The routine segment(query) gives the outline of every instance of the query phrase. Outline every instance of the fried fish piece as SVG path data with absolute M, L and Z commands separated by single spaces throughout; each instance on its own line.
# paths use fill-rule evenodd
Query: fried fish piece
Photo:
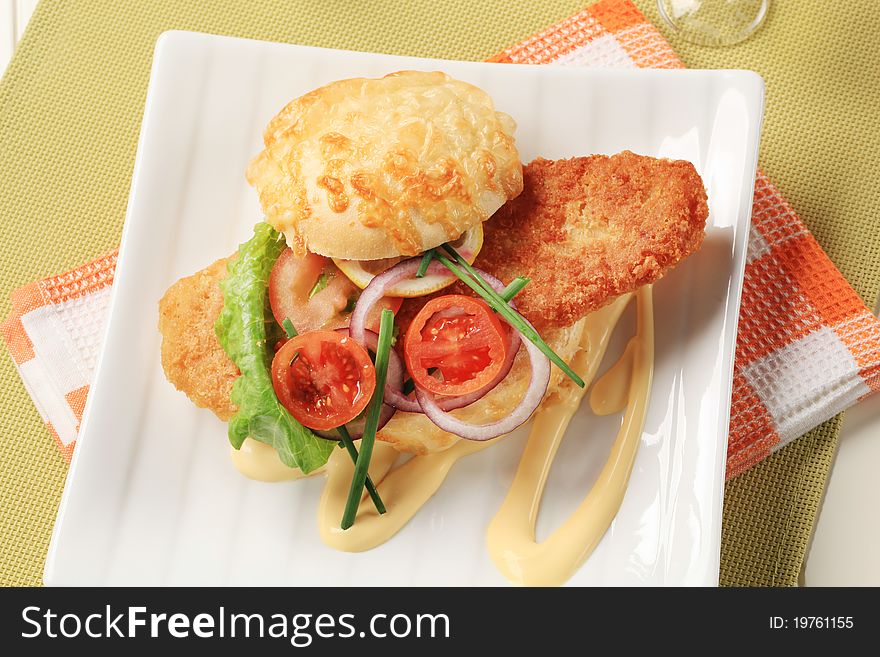
M 516 298 L 519 310 L 539 329 L 568 326 L 617 297 L 657 280 L 671 267 L 700 247 L 708 214 L 707 197 L 702 180 L 690 162 L 651 158 L 626 151 L 609 157 L 600 155 L 552 161 L 539 158 L 524 167 L 524 192 L 506 204 L 484 225 L 484 245 L 474 264 L 506 282 L 520 275 L 532 280 Z
M 484 223 L 484 245 L 474 264 L 507 283 L 519 275 L 532 280 L 515 299 L 520 312 L 539 329 L 547 343 L 567 362 L 577 353 L 583 317 L 620 296 L 659 279 L 671 267 L 700 247 L 708 214 L 706 195 L 701 179 L 690 162 L 655 159 L 624 152 L 614 156 L 593 156 L 554 161 L 538 159 L 524 167 L 524 191 Z M 530 367 L 522 349 L 508 375 L 496 388 L 470 406 L 452 412 L 462 420 L 486 425 L 507 416 L 521 400 L 529 381 Z M 398 412 L 377 436 L 404 451 L 422 454 L 448 448 L 459 438 L 440 429 L 422 414 Z M 398 315 L 402 333 L 427 299 L 406 299 Z M 553 366 L 548 396 L 564 381 L 561 371 Z M 435 294 L 473 294 L 465 285 L 459 283 Z
M 588 313 L 645 284 L 652 283 L 701 244 L 708 211 L 702 180 L 689 162 L 654 159 L 626 152 L 613 156 L 594 156 L 555 161 L 539 159 L 524 167 L 525 190 L 484 223 L 485 241 L 475 264 L 507 282 L 520 275 L 532 280 L 516 298 L 521 313 L 541 330 L 544 338 L 566 361 L 574 356 L 579 341 L 581 320 Z M 226 276 L 226 258 L 172 286 L 160 303 L 160 330 L 163 334 L 162 361 L 168 379 L 198 406 L 208 408 L 226 420 L 236 411 L 228 396 L 238 372 L 218 343 L 213 328 L 223 302 L 218 282 Z M 403 451 L 421 454 L 446 449 L 459 438 L 440 429 L 423 415 L 398 412 L 377 436 Z M 489 423 L 504 417 L 517 405 L 528 383 L 530 368 L 523 349 L 506 379 L 480 401 L 453 413 L 475 423 Z M 397 317 L 402 331 L 426 299 L 407 299 Z M 549 393 L 553 392 L 562 380 L 561 372 L 554 366 Z M 451 287 L 437 294 L 470 293 L 466 288 Z
M 227 274 L 227 264 L 231 257 L 221 259 L 193 275 L 179 280 L 167 290 L 159 304 L 159 330 L 162 335 L 161 360 L 166 377 L 179 390 L 185 393 L 196 406 L 211 409 L 220 419 L 227 420 L 238 410 L 230 399 L 232 385 L 241 373 L 221 347 L 214 331 L 214 325 L 223 306 L 223 298 L 219 283 Z

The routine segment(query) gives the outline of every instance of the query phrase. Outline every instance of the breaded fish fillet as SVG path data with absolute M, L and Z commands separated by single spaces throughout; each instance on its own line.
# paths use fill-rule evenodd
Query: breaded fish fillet
M 619 296 L 655 280 L 701 245 L 708 210 L 702 181 L 689 162 L 654 159 L 625 152 L 611 157 L 596 156 L 554 161 L 539 159 L 524 167 L 524 191 L 484 223 L 484 246 L 475 264 L 506 282 L 518 276 L 529 276 L 531 283 L 517 296 L 517 306 L 565 361 L 574 356 L 579 340 L 579 320 Z M 235 412 L 228 395 L 238 371 L 217 342 L 213 326 L 223 304 L 218 282 L 226 275 L 226 258 L 172 286 L 160 303 L 160 330 L 163 334 L 162 359 L 167 378 L 199 406 L 208 408 L 225 420 Z M 378 435 L 406 452 L 423 453 L 446 449 L 459 439 L 441 430 L 423 415 L 398 412 Z M 453 413 L 472 422 L 487 423 L 503 418 L 517 404 L 527 386 L 530 369 L 523 349 L 506 379 L 483 399 Z M 397 317 L 403 331 L 426 298 L 407 300 Z M 554 366 L 550 392 L 561 382 L 561 373 Z M 437 293 L 470 293 L 462 286 Z
M 701 179 L 690 162 L 658 159 L 625 152 L 612 156 L 594 156 L 552 161 L 539 158 L 524 167 L 524 189 L 521 195 L 505 204 L 484 226 L 484 244 L 475 264 L 506 282 L 520 275 L 532 280 L 517 297 L 518 310 L 539 329 L 568 326 L 622 294 L 659 279 L 666 270 L 700 247 L 708 214 L 706 193 Z
M 519 311 L 540 330 L 547 343 L 567 362 L 579 349 L 581 318 L 621 295 L 658 280 L 667 270 L 700 247 L 708 214 L 706 195 L 701 179 L 690 162 L 661 160 L 624 152 L 614 156 L 594 156 L 555 161 L 539 159 L 524 167 L 524 192 L 509 202 L 484 224 L 484 245 L 474 264 L 507 283 L 519 275 L 532 280 L 516 298 Z M 480 424 L 492 423 L 508 415 L 521 399 L 529 382 L 530 366 L 522 349 L 506 379 L 478 402 L 452 413 L 464 420 Z M 423 414 L 397 412 L 378 437 L 407 452 L 423 453 L 446 449 L 459 438 L 438 428 Z M 427 298 L 406 299 L 397 316 L 403 332 Z M 564 379 L 560 370 L 554 366 L 547 394 L 552 394 Z M 473 294 L 459 283 L 435 294 Z
M 239 370 L 222 349 L 214 331 L 214 325 L 223 306 L 223 299 L 219 283 L 227 274 L 227 263 L 230 258 L 223 258 L 197 273 L 178 281 L 168 289 L 159 304 L 159 329 L 163 337 L 161 352 L 162 366 L 169 381 L 188 396 L 196 406 L 210 409 L 223 420 L 229 419 L 237 409 L 230 399 L 232 384 L 239 375 Z

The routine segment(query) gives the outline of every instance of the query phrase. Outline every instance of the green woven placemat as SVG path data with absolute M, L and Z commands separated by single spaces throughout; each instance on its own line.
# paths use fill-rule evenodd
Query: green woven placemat
M 114 0 L 43 1 L 39 6 L 0 87 L 0 220 L 4 232 L 0 250 L 0 317 L 9 313 L 8 292 L 23 283 L 72 267 L 115 246 L 121 232 L 154 42 L 162 30 L 182 29 L 341 48 L 459 59 L 483 58 L 584 7 L 586 0 L 448 2 L 441 0 L 260 2 L 173 0 L 122 2 Z M 689 67 L 748 67 L 762 72 L 769 85 L 762 163 L 863 297 L 872 302 L 880 282 L 878 263 L 880 198 L 872 192 L 880 131 L 879 71 L 870 64 L 880 17 L 869 0 L 847 4 L 776 1 L 763 31 L 741 46 L 715 51 L 670 40 Z M 839 422 L 832 420 L 727 486 L 721 580 L 723 584 L 791 584 L 796 581 L 835 446 Z M 0 389 L 3 395 L 0 430 L 6 441 L 0 463 L 0 584 L 38 584 L 66 469 L 7 356 L 0 358 Z M 636 4 L 659 26 L 653 0 L 637 0 Z
M 772 0 L 766 24 L 748 41 L 730 48 L 717 49 L 686 45 L 664 27 L 652 0 L 636 2 L 661 30 L 690 68 L 747 68 L 761 73 L 767 85 L 766 110 L 760 157 L 761 167 L 778 186 L 868 306 L 873 307 L 880 287 L 880 196 L 876 191 L 880 142 L 880 82 L 876 38 L 880 17 L 876 0 L 851 0 L 845 3 Z M 797 585 L 837 444 L 840 416 L 823 424 L 726 486 L 721 571 L 722 585 Z

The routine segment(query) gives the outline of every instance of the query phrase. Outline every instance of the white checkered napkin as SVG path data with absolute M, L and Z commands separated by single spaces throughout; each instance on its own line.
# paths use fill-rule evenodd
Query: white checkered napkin
M 760 171 L 756 182 L 752 223 L 737 343 L 726 476 L 737 475 L 807 431 L 847 408 L 865 395 L 880 388 L 880 325 L 828 258 L 778 189 Z M 602 0 L 491 58 L 498 62 L 573 65 L 622 68 L 680 68 L 684 66 L 666 41 L 629 0 Z
M 0 329 L 23 382 L 47 427 L 68 460 L 71 456 L 101 344 L 116 263 L 116 251 L 69 272 L 29 284 L 15 291 L 12 296 L 13 312 Z

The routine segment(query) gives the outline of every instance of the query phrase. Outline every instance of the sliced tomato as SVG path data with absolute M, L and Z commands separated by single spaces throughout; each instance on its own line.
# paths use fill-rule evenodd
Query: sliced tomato
M 288 247 L 281 254 L 274 265 L 269 278 L 269 300 L 273 315 L 280 325 L 288 317 L 299 333 L 321 329 L 330 330 L 348 325 L 351 308 L 360 294 L 360 289 L 339 271 L 331 259 L 309 252 L 303 258 L 296 257 Z M 386 307 L 396 313 L 403 299 L 387 297 L 376 305 L 367 320 L 367 327 L 378 332 L 381 310 Z
M 507 334 L 500 320 L 483 300 L 459 295 L 445 295 L 431 300 L 419 311 L 407 330 L 404 345 L 404 356 L 410 374 L 417 385 L 437 395 L 457 396 L 476 392 L 491 382 L 503 367 L 508 346 Z
M 369 403 L 375 389 L 376 379 L 375 370 L 368 353 L 361 345 L 346 335 L 334 331 L 320 330 L 303 333 L 287 341 L 274 357 L 272 366 L 273 387 L 279 400 L 295 419 L 307 427 L 318 430 L 329 430 L 347 423 L 359 415 Z

